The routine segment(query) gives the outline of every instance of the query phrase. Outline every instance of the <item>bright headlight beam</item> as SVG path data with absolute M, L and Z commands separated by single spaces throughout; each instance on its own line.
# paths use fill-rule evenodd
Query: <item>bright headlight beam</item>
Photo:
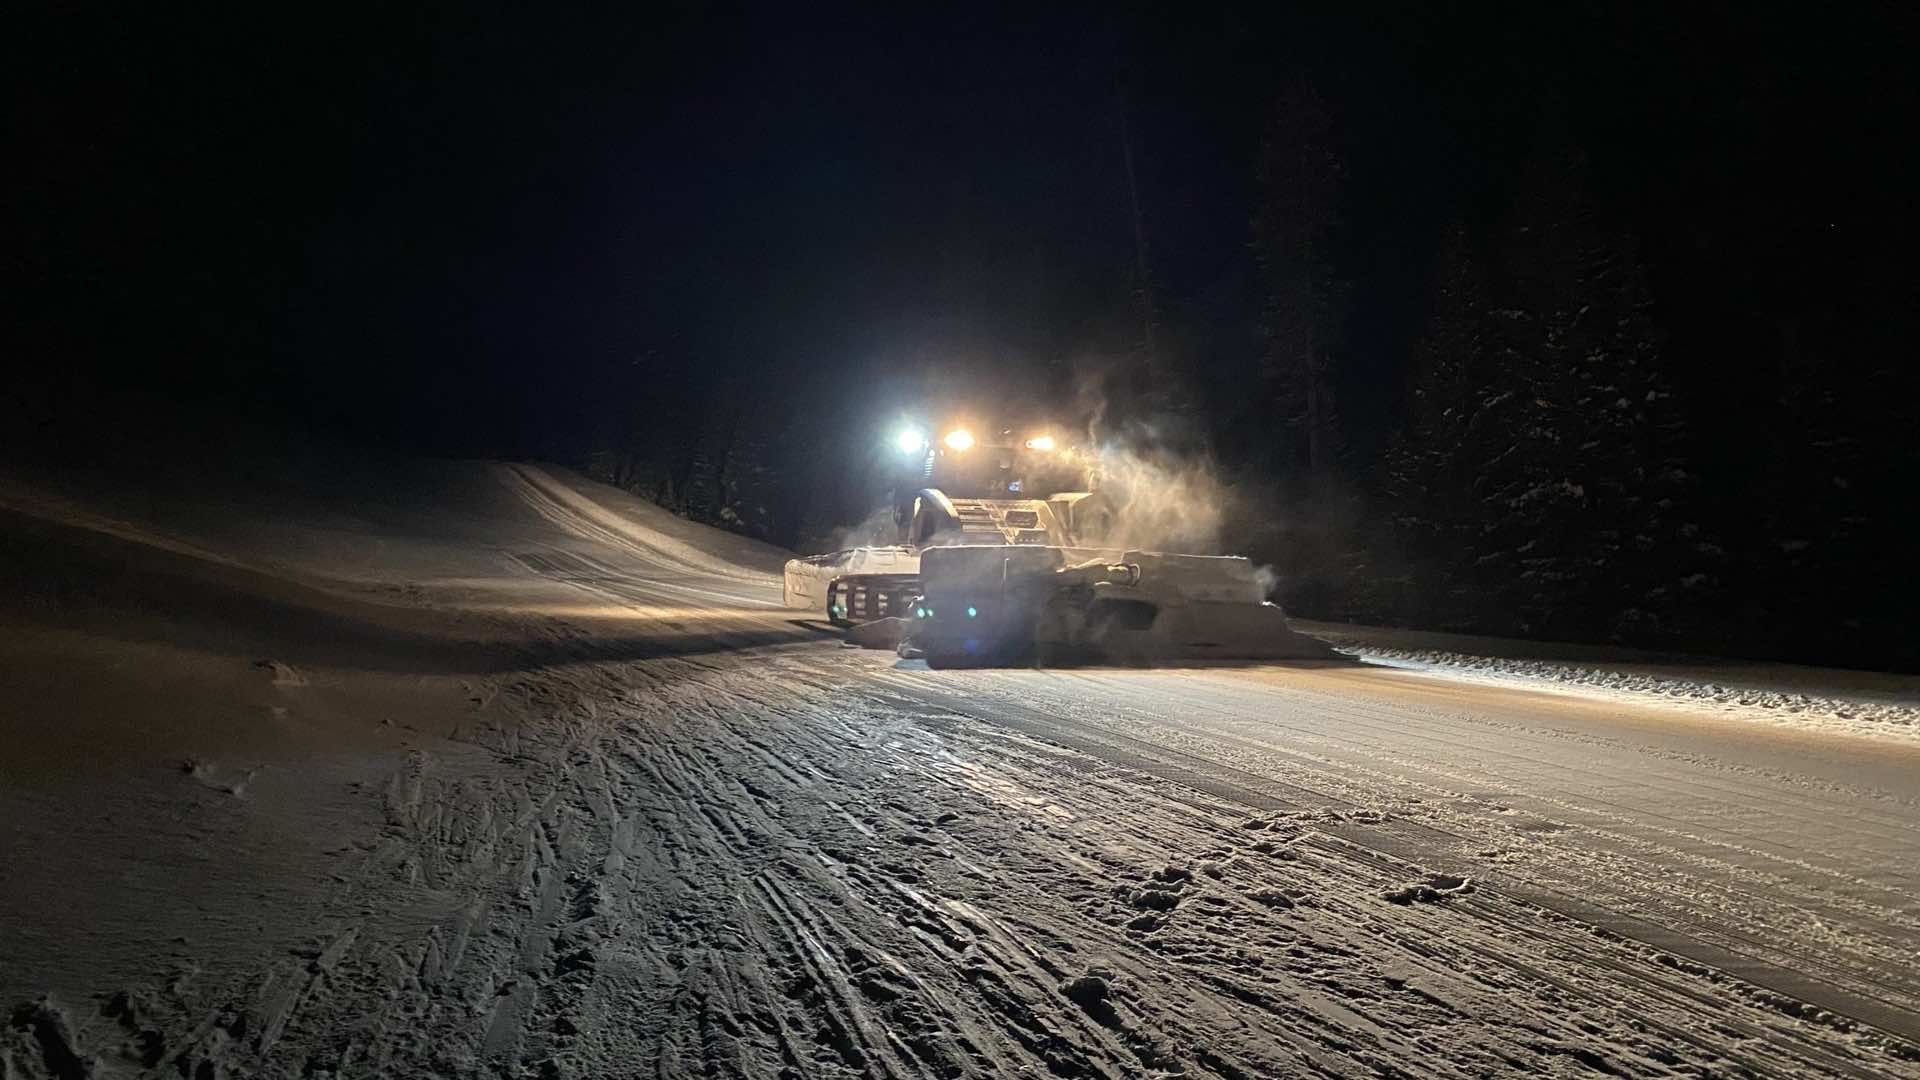
M 1052 452 L 1056 446 L 1055 441 L 1051 436 L 1043 435 L 1025 440 L 1025 446 L 1029 449 L 1045 452 Z
M 948 448 L 957 451 L 965 451 L 974 445 L 974 437 L 964 427 L 947 433 L 943 441 Z
M 924 435 L 918 430 L 909 427 L 901 429 L 896 436 L 895 444 L 900 451 L 905 454 L 911 454 L 924 449 L 926 444 Z

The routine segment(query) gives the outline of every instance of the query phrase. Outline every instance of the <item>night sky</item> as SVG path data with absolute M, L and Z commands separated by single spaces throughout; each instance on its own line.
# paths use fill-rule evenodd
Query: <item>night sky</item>
M 178 403 L 242 402 L 334 431 L 445 451 L 563 447 L 597 369 L 633 363 L 777 379 L 1062 364 L 1127 347 L 1138 323 L 1121 117 L 1131 130 L 1154 291 L 1174 377 L 1230 391 L 1241 371 L 1227 359 L 1257 307 L 1247 238 L 1263 115 L 1281 85 L 1305 77 L 1329 103 L 1349 166 L 1338 262 L 1356 290 L 1341 388 L 1362 453 L 1391 421 L 1440 226 L 1496 205 L 1552 100 L 1590 148 L 1600 193 L 1639 236 L 1695 376 L 1718 379 L 1783 318 L 1830 324 L 1865 348 L 1887 347 L 1862 325 L 1876 309 L 1907 304 L 1912 97 L 1892 16 L 1788 17 L 1733 6 L 1485 6 L 1458 13 L 1375 5 L 1221 11 L 1092 8 L 799 17 L 789 11 L 444 9 L 345 15 L 38 12 L 13 78 L 12 119 L 27 151 L 15 159 L 16 259 L 33 336 L 69 355 L 107 392 L 145 386 Z

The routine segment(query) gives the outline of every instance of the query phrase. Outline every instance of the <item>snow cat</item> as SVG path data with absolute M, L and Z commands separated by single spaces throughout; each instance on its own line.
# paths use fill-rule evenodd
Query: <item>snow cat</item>
M 1004 664 L 1217 659 L 1325 658 L 1333 654 L 1321 641 L 1292 632 L 1255 567 L 1245 557 L 1166 554 L 1118 546 L 1122 508 L 1102 490 L 1099 454 L 1048 429 L 994 428 L 984 437 L 958 425 L 933 442 L 914 429 L 900 433 L 895 445 L 904 462 L 892 505 L 897 541 L 789 561 L 784 576 L 786 606 L 822 614 L 855 644 L 893 649 L 937 667 Z
M 1112 530 L 1114 509 L 1095 489 L 1099 483 L 1097 455 L 1043 428 L 1022 430 L 1003 426 L 978 436 L 971 426 L 954 426 L 935 442 L 911 427 L 897 435 L 894 448 L 899 458 L 891 510 L 896 536 L 893 545 L 867 546 L 791 561 L 785 567 L 786 606 L 823 613 L 831 624 L 844 628 L 910 613 L 922 587 L 919 571 L 923 552 L 931 547 L 973 545 L 1075 548 L 1100 542 Z

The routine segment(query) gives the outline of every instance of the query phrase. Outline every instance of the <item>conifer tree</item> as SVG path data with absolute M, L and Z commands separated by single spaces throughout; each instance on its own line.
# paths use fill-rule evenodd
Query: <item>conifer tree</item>
M 1332 391 L 1331 367 L 1338 350 L 1348 291 L 1331 260 L 1345 165 L 1335 140 L 1332 116 L 1318 94 L 1306 83 L 1294 83 L 1276 102 L 1263 143 L 1260 164 L 1261 202 L 1253 223 L 1254 245 L 1265 288 L 1262 328 L 1266 348 L 1265 371 L 1280 429 L 1288 436 L 1273 462 L 1285 470 L 1301 466 L 1311 475 L 1322 476 L 1332 465 L 1339 443 Z
M 1718 547 L 1701 530 L 1693 504 L 1697 482 L 1688 452 L 1685 416 L 1664 372 L 1664 345 L 1632 237 L 1606 223 L 1588 192 L 1585 158 L 1569 140 L 1554 137 L 1533 158 L 1482 260 L 1465 225 L 1453 226 L 1443 247 L 1428 327 L 1418 344 L 1406 425 L 1388 454 L 1385 493 L 1397 542 L 1413 569 L 1411 618 L 1428 623 L 1543 636 L 1623 637 L 1652 642 L 1672 635 L 1677 611 L 1700 607 L 1701 590 L 1712 588 Z

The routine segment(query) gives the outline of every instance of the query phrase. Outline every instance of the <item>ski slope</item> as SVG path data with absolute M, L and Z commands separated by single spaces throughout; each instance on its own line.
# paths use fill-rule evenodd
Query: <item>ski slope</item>
M 1192 1076 L 1610 1074 L 1919 1075 L 1920 743 L 1903 735 L 1910 685 L 1780 671 L 1777 690 L 1801 701 L 1791 724 L 1713 698 L 1558 677 L 1573 661 L 1421 654 L 1387 633 L 1323 627 L 1344 646 L 1392 663 L 945 672 L 843 646 L 802 614 L 778 609 L 780 551 L 695 526 L 558 469 L 476 463 L 374 471 L 295 491 L 182 490 L 161 505 L 16 477 L 0 485 L 6 574 L 0 822 L 8 839 L 0 948 L 0 1076 Z M 1651 677 L 1698 681 L 1697 670 L 1651 666 Z

